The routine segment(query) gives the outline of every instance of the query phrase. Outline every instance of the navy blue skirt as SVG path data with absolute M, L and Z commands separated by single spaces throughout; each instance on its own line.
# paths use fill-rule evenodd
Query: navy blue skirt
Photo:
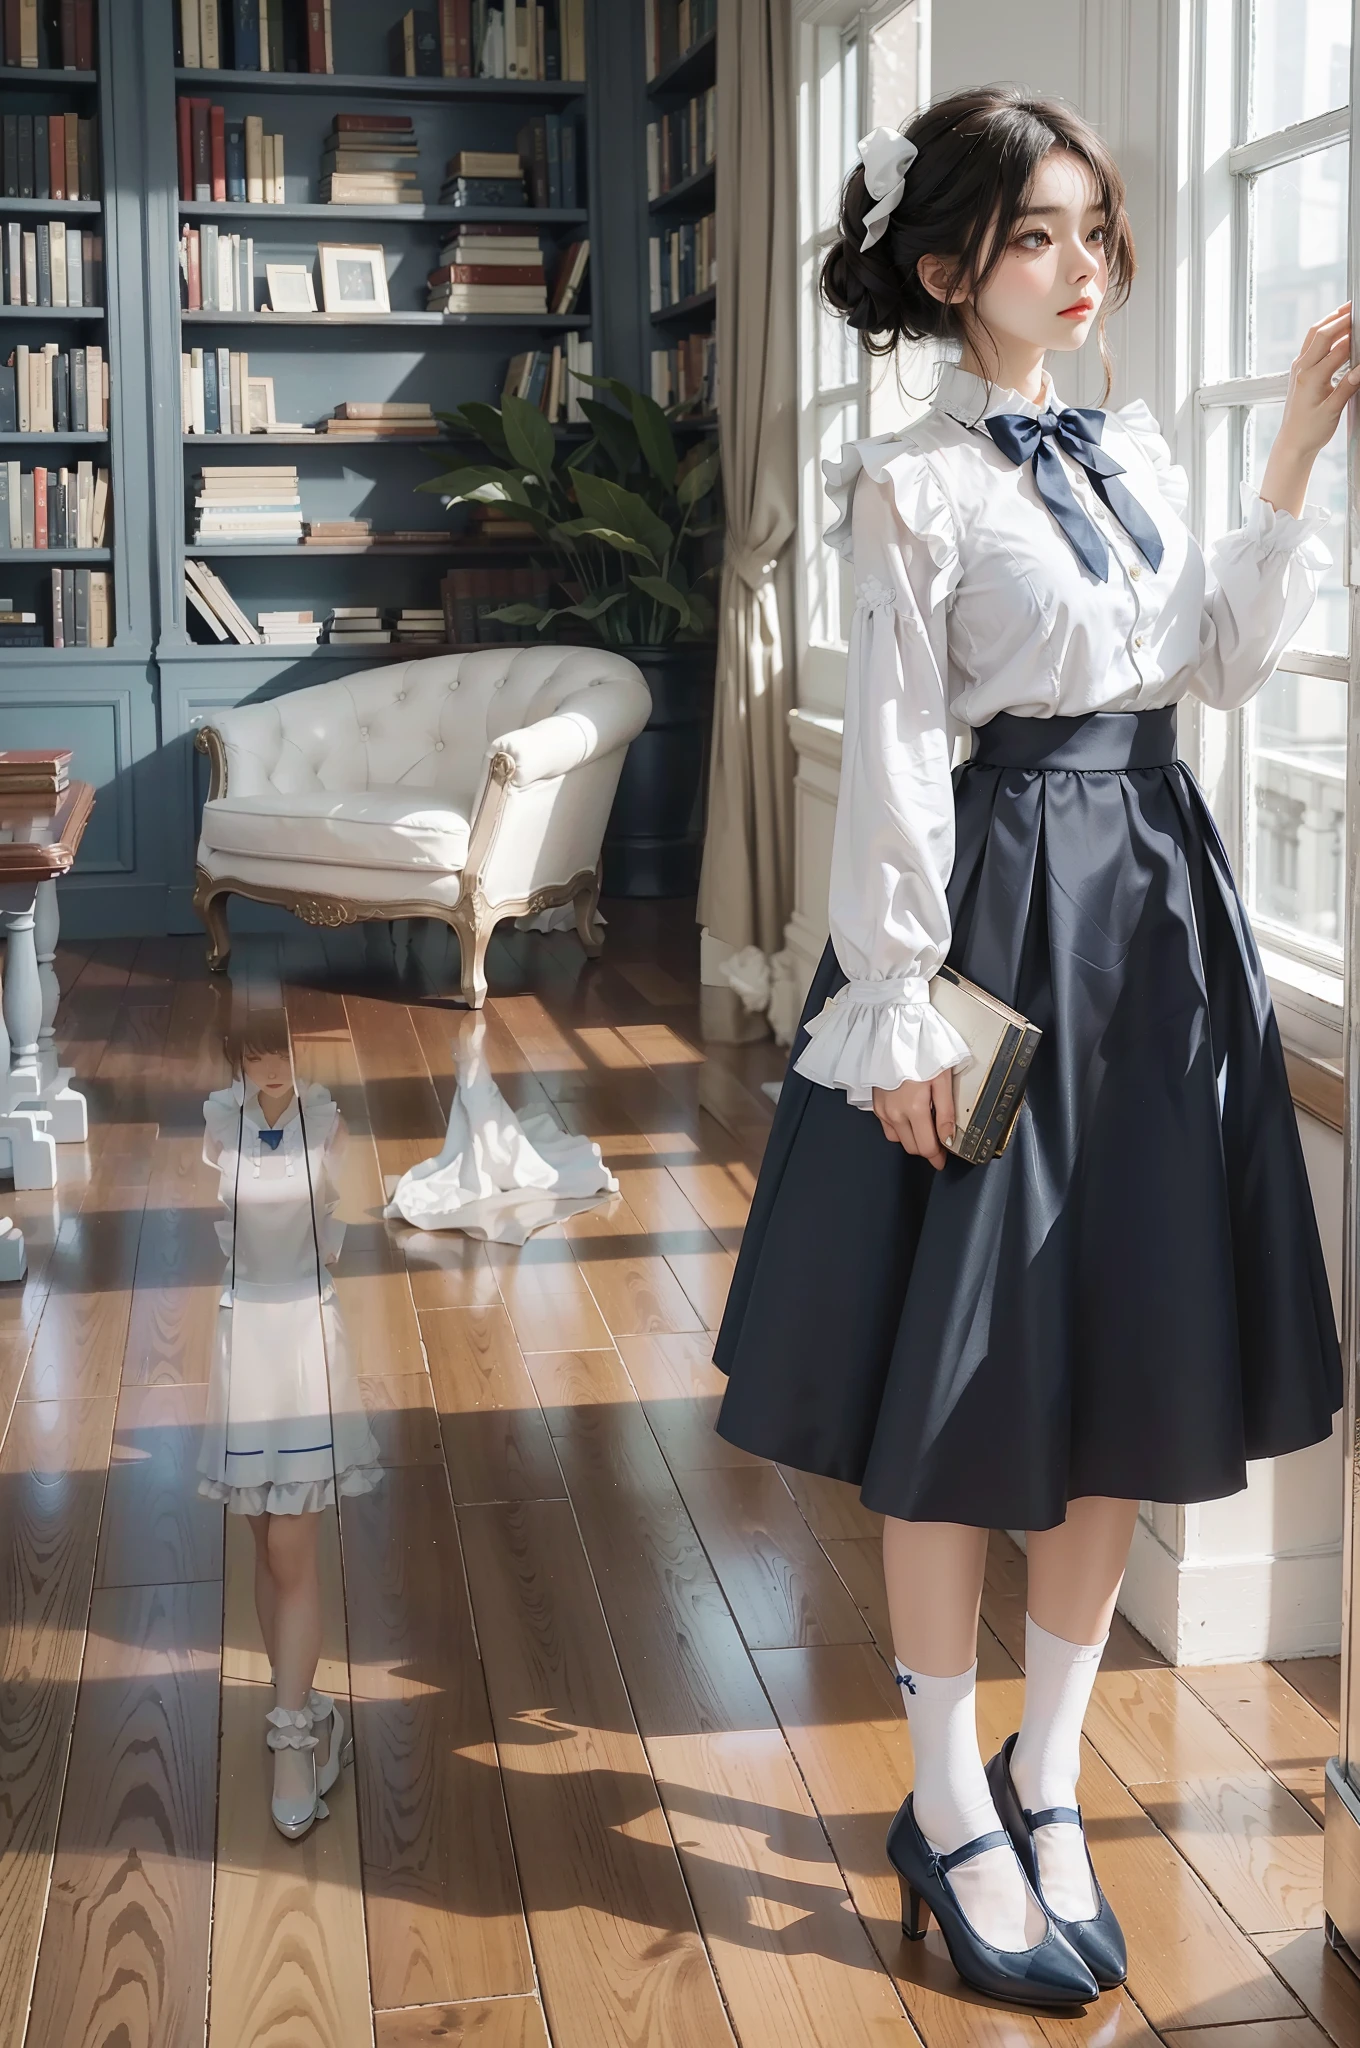
M 956 858 L 949 885 L 951 964 L 1043 1028 L 1018 1123 L 1005 1155 L 979 1166 L 949 1158 L 939 1171 L 886 1138 L 875 1116 L 793 1071 L 807 1022 L 847 979 L 828 945 L 813 982 L 781 1093 L 714 1354 L 729 1381 L 715 1426 L 725 1439 L 761 1456 L 856 1484 L 867 1507 L 896 1517 L 1039 1529 L 1062 1523 L 1069 1499 L 1092 1494 L 1181 1504 L 1229 1495 L 1245 1485 L 1245 1464 L 1326 1439 L 1343 1394 L 1336 1325 L 1285 1066 L 1264 972 L 1218 831 L 1194 775 L 1176 758 L 1174 707 L 1040 719 L 1003 714 L 975 732 L 973 758 L 955 770 Z

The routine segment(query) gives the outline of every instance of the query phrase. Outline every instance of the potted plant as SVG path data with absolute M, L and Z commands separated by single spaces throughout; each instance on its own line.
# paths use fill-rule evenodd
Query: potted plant
M 545 633 L 602 643 L 633 659 L 648 680 L 654 707 L 647 727 L 629 750 L 604 843 L 605 893 L 639 896 L 682 896 L 696 890 L 702 844 L 715 656 L 713 604 L 701 586 L 717 569 L 704 559 L 721 527 L 715 504 L 720 469 L 716 440 L 705 437 L 681 454 L 671 423 L 681 407 L 666 409 L 618 379 L 582 378 L 609 396 L 581 401 L 590 430 L 584 442 L 562 442 L 535 405 L 507 396 L 500 407 L 472 400 L 441 416 L 453 430 L 478 437 L 493 458 L 489 464 L 466 465 L 419 486 L 451 503 L 501 504 L 514 519 L 531 524 L 551 558 L 563 603 L 549 606 L 522 602 L 500 606 L 487 616 Z

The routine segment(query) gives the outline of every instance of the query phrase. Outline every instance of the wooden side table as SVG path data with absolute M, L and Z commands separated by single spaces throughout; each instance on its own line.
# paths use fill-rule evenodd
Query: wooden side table
M 8 937 L 0 1007 L 0 1172 L 10 1171 L 16 1188 L 50 1188 L 56 1185 L 55 1144 L 84 1141 L 89 1132 L 85 1099 L 71 1085 L 72 1069 L 59 1067 L 54 1042 L 59 990 L 54 964 L 59 928 L 56 883 L 73 863 L 96 797 L 92 785 L 73 781 L 59 799 L 0 797 L 0 924 Z M 12 1230 L 0 1233 L 0 1270 L 13 1263 Z

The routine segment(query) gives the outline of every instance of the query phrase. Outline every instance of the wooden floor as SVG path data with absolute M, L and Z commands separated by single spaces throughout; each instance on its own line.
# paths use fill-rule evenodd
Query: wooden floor
M 1023 2016 L 969 1997 L 939 1944 L 902 1941 L 883 1838 L 912 1770 L 891 1664 L 876 1524 L 851 1490 L 759 1463 L 711 1432 L 721 1381 L 708 1359 L 768 1122 L 773 1048 L 704 1047 L 696 1004 L 694 929 L 678 907 L 614 906 L 604 960 L 587 968 L 570 936 L 495 943 L 488 1041 L 504 1093 L 598 1139 L 622 1186 L 617 1201 L 513 1252 L 397 1230 L 379 1220 L 385 1182 L 437 1147 L 450 1099 L 453 1037 L 468 1021 L 451 998 L 452 964 L 422 928 L 398 955 L 378 931 L 243 943 L 232 972 L 258 998 L 281 986 L 304 1072 L 334 1089 L 352 1131 L 340 1288 L 389 1476 L 330 1525 L 322 1685 L 352 1696 L 358 1763 L 305 1843 L 285 1844 L 268 1821 L 264 1667 L 253 1616 L 247 1534 L 197 1497 L 193 1475 L 221 1266 L 200 1120 L 231 989 L 205 977 L 198 942 L 153 940 L 64 949 L 62 1029 L 92 1104 L 90 1147 L 63 1149 L 59 1195 L 4 1197 L 30 1234 L 30 1281 L 0 1292 L 0 2048 L 351 2048 L 463 2042 L 481 2048 L 956 2048 L 1169 2042 L 1187 2048 L 1346 2048 L 1360 2041 L 1360 1985 L 1323 1946 L 1322 1765 L 1335 1746 L 1336 1660 L 1173 1672 L 1118 1623 L 1096 1685 L 1080 1791 L 1101 1876 L 1130 1941 L 1130 1984 L 1070 2021 Z M 1003 1537 L 994 1543 L 980 1652 L 979 1720 L 986 1754 L 1019 1722 L 1024 1561 Z

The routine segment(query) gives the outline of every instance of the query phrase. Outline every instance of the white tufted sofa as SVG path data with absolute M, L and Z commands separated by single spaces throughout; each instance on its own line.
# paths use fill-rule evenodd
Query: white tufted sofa
M 619 654 L 586 648 L 506 646 L 383 666 L 222 713 L 195 738 L 213 770 L 199 840 L 194 904 L 209 933 L 209 967 L 221 972 L 231 950 L 225 903 L 232 894 L 280 905 L 322 927 L 406 916 L 441 917 L 459 934 L 462 996 L 474 1008 L 485 999 L 484 953 L 498 920 L 574 901 L 578 932 L 588 953 L 599 952 L 598 873 L 601 843 L 627 746 L 650 716 L 650 694 L 638 668 Z

